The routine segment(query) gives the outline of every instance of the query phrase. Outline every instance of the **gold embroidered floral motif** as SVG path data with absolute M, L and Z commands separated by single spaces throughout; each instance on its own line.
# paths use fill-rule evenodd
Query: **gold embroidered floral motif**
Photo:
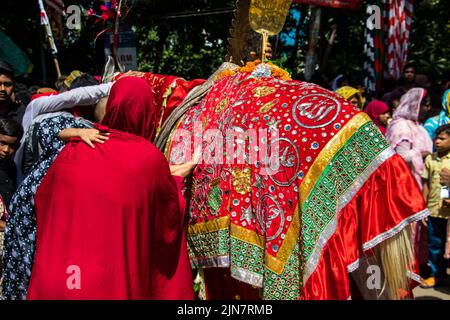
M 246 167 L 243 171 L 238 168 L 234 168 L 232 171 L 233 181 L 233 186 L 235 191 L 240 194 L 245 194 L 251 191 L 251 169 Z
M 259 98 L 267 96 L 275 92 L 276 90 L 276 88 L 275 87 L 261 86 L 262 87 L 258 87 L 253 90 L 254 97 Z
M 215 114 L 220 114 L 222 111 L 223 110 L 228 106 L 228 98 L 226 98 L 219 102 L 219 103 L 216 108 L 215 112 L 217 113 Z
M 271 109 L 278 103 L 278 99 L 277 99 L 268 102 L 261 107 L 258 112 L 261 113 L 267 113 Z

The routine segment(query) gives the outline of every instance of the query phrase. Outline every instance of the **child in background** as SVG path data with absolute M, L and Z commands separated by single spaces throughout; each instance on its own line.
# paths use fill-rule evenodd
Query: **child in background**
M 428 226 L 428 239 L 429 265 L 431 269 L 431 273 L 430 277 L 424 280 L 422 288 L 431 288 L 437 285 L 442 285 L 446 283 L 447 279 L 446 269 L 449 261 L 444 256 L 446 253 L 447 227 L 447 223 L 450 216 L 450 196 L 448 186 L 440 184 L 440 173 L 443 168 L 450 168 L 450 123 L 439 127 L 436 133 L 435 145 L 437 151 L 429 156 L 425 159 L 425 168 L 422 175 L 424 182 L 423 194 L 430 212 L 430 217 L 423 222 Z
M 18 122 L 11 118 L 6 118 L 0 117 L 0 299 L 1 297 L 2 268 L 3 266 L 3 240 L 6 223 L 7 207 L 9 204 L 11 198 L 16 189 L 16 168 L 13 159 L 15 153 L 20 143 L 20 140 L 23 134 L 22 126 Z

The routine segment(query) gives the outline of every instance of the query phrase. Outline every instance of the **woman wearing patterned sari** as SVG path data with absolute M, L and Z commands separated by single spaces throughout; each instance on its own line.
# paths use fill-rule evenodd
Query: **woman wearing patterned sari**
M 183 134 L 194 132 L 194 140 L 202 141 L 204 161 L 195 168 L 190 192 L 188 242 L 191 265 L 202 273 L 205 285 L 202 293 L 205 298 L 236 299 L 260 297 L 264 299 L 348 299 L 351 295 L 349 274 L 354 275 L 364 297 L 378 297 L 382 291 L 385 276 L 388 289 L 384 290 L 389 298 L 403 297 L 410 288 L 408 277 L 418 278 L 415 272 L 408 232 L 411 223 L 419 220 L 428 214 L 420 191 L 406 163 L 392 149 L 375 125 L 366 114 L 356 111 L 353 105 L 336 95 L 313 84 L 278 78 L 280 72 L 271 66 L 259 65 L 253 71 L 246 69 L 232 70 L 216 81 L 201 102 L 189 109 L 179 121 L 166 146 L 166 154 L 172 163 L 183 163 L 195 147 Z M 363 278 L 369 265 L 377 263 L 382 273 L 380 286 L 368 293 Z M 268 148 L 274 150 L 279 149 L 279 168 L 271 166 L 263 152 Z M 219 150 L 220 140 L 228 146 L 226 152 Z M 261 136 L 253 136 L 261 130 Z

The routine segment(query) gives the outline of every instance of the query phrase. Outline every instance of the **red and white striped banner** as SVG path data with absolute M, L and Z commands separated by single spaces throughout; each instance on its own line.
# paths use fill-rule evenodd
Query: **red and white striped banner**
M 409 38 L 411 26 L 413 9 L 413 0 L 389 0 L 388 22 L 388 27 L 387 34 L 388 32 L 387 55 L 387 74 L 388 78 L 399 79 L 402 74 L 402 69 L 407 62 L 407 58 L 409 42 Z

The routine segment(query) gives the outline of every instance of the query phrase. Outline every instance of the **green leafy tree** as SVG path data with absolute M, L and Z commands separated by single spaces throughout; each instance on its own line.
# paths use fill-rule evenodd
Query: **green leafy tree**
M 229 33 L 235 0 L 137 0 L 129 14 L 121 19 L 121 23 L 132 27 L 136 34 L 139 69 L 159 73 L 180 75 L 188 79 L 197 78 L 206 78 L 223 62 L 228 44 Z M 347 10 L 327 8 L 322 8 L 322 21 L 320 43 L 318 50 L 319 63 L 324 66 L 319 71 L 315 81 L 324 82 L 345 71 L 363 76 L 364 52 L 365 7 L 372 1 L 364 0 L 363 5 L 359 10 Z M 450 23 L 448 5 L 448 0 L 415 0 L 414 5 L 414 18 L 412 27 L 409 60 L 417 65 L 419 72 L 427 73 L 439 81 L 448 80 L 450 67 Z M 0 26 L 6 34 L 28 54 L 35 67 L 31 76 L 40 79 L 45 72 L 49 80 L 56 77 L 50 54 L 46 51 L 42 27 L 39 22 L 39 9 L 34 1 L 27 2 L 25 7 L 21 1 L 6 0 L 2 2 L 2 9 L 0 13 Z M 102 26 L 95 23 L 95 19 L 84 14 L 82 18 L 82 27 L 80 31 L 64 29 L 64 40 L 58 43 L 60 65 L 64 74 L 76 69 L 96 74 L 102 74 L 105 61 L 103 40 L 101 36 L 94 42 L 95 35 L 102 30 Z M 294 78 L 302 78 L 309 33 L 309 6 L 294 4 L 291 10 L 301 12 L 299 21 L 298 15 L 291 14 L 287 19 L 283 33 L 291 36 L 293 41 L 285 41 L 283 36 L 270 38 L 276 59 L 292 72 Z M 101 0 L 65 0 L 66 7 L 72 4 L 81 5 L 85 10 L 92 7 L 98 10 Z M 328 61 L 324 64 L 327 48 L 327 43 L 333 24 L 337 29 L 337 38 L 331 49 Z
M 129 17 L 135 27 L 138 43 L 138 58 L 141 69 L 151 71 L 155 73 L 165 73 L 176 74 L 188 78 L 204 78 L 210 75 L 215 68 L 222 62 L 226 54 L 227 40 L 231 23 L 234 1 L 206 0 L 196 0 L 188 1 L 177 0 L 173 1 L 144 1 L 138 2 Z

